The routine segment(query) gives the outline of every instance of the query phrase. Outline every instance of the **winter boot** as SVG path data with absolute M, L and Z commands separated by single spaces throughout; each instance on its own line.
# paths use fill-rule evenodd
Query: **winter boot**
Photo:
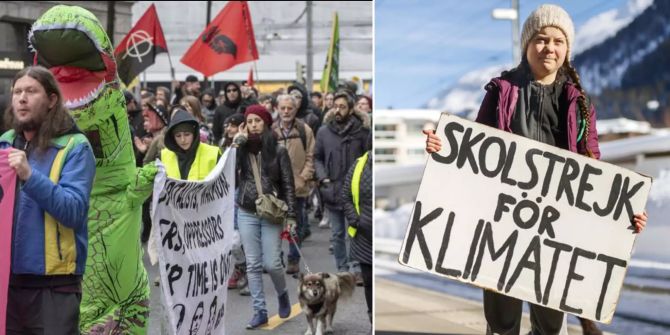
M 298 273 L 300 271 L 299 266 L 299 260 L 290 260 L 289 258 L 288 263 L 288 265 L 286 270 L 286 274 L 290 275 Z
M 278 297 L 279 303 L 279 309 L 278 313 L 280 318 L 287 318 L 290 316 L 291 312 L 291 306 L 289 298 L 288 291 L 285 291 L 283 294 Z
M 584 335 L 602 335 L 603 333 L 597 326 L 593 321 L 587 319 L 579 318 L 578 318 L 581 324 L 583 332 Z
M 246 329 L 255 329 L 259 327 L 268 323 L 268 319 L 267 312 L 265 311 L 259 311 L 254 314 L 254 315 L 251 321 L 247 324 Z

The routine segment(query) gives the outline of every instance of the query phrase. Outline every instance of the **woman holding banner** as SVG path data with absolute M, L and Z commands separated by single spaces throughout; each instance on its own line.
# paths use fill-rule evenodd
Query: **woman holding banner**
M 565 10 L 555 5 L 540 5 L 525 21 L 521 37 L 522 59 L 518 66 L 491 80 L 485 87 L 487 91 L 476 119 L 477 122 L 567 150 L 598 159 L 600 155 L 595 123 L 596 119 L 594 107 L 589 102 L 578 75 L 570 60 L 570 53 L 574 39 L 574 28 L 571 18 Z M 484 290 L 484 307 L 487 324 L 487 334 L 519 334 L 520 326 L 522 301 L 492 291 Z M 568 334 L 564 313 L 531 303 L 532 334 Z M 426 150 L 429 154 L 441 151 L 441 141 L 434 131 L 423 130 L 427 136 Z M 637 233 L 646 227 L 647 213 L 639 213 L 631 219 Z
M 254 316 L 248 324 L 246 329 L 254 329 L 267 323 L 268 319 L 262 280 L 262 271 L 264 267 L 271 278 L 278 296 L 280 318 L 286 318 L 290 315 L 291 307 L 282 265 L 280 260 L 281 244 L 280 235 L 285 226 L 257 214 L 257 200 L 262 195 L 266 197 L 275 197 L 285 202 L 288 208 L 285 223 L 289 228 L 296 225 L 294 206 L 295 202 L 293 174 L 287 149 L 279 146 L 271 131 L 272 119 L 271 114 L 262 105 L 250 105 L 245 112 L 245 126 L 241 126 L 240 130 L 247 138 L 246 143 L 239 146 L 236 166 L 238 191 L 236 202 L 239 207 L 238 224 L 247 263 L 247 273 L 254 312 Z M 263 193 L 259 196 L 259 189 Z
M 161 151 L 161 160 L 165 166 L 168 177 L 186 180 L 204 180 L 207 175 L 214 169 L 221 154 L 220 149 L 215 146 L 209 145 L 198 140 L 200 135 L 199 124 L 197 120 L 188 112 L 181 107 L 176 107 L 173 113 L 169 127 L 166 132 L 164 140 L 166 148 Z

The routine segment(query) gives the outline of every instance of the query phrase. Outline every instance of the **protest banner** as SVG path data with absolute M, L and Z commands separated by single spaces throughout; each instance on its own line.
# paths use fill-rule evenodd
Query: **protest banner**
M 0 214 L 0 246 L 0 333 L 4 335 L 6 326 L 6 314 L 9 277 L 11 269 L 11 251 L 12 231 L 16 184 L 16 174 L 14 169 L 10 167 L 8 161 L 9 149 L 0 150 Z
M 227 295 L 227 283 L 233 266 L 231 247 L 233 243 L 235 150 L 228 149 L 214 169 L 203 182 L 197 182 L 171 179 L 166 177 L 164 167 L 159 164 L 159 172 L 155 180 L 153 206 L 153 234 L 157 237 L 162 299 L 169 318 L 172 334 L 207 335 L 225 334 L 224 325 Z
M 442 150 L 432 154 L 428 160 L 399 258 L 400 263 L 410 267 L 454 279 L 520 299 L 609 324 L 614 313 L 636 237 L 631 222 L 633 214 L 643 212 L 652 179 L 622 168 L 519 136 L 443 113 L 436 131 L 442 142 Z

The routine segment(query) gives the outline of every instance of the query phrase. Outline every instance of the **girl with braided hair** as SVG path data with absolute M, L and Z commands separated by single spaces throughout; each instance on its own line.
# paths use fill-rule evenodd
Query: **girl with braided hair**
M 574 39 L 574 28 L 571 18 L 562 8 L 555 5 L 540 5 L 525 21 L 521 37 L 522 61 L 516 68 L 502 73 L 500 77 L 494 78 L 485 86 L 487 92 L 475 121 L 512 133 L 597 159 L 600 155 L 595 123 L 596 119 L 595 110 L 589 101 L 578 74 L 570 61 L 570 53 Z M 487 322 L 487 334 L 519 334 L 522 306 L 523 301 L 484 289 L 484 309 Z M 530 314 L 533 334 L 567 334 L 567 330 L 564 313 L 531 303 Z M 427 136 L 426 151 L 432 153 L 441 150 L 441 141 L 433 131 L 424 130 Z M 647 213 L 639 213 L 631 219 L 638 233 L 646 226 Z M 584 319 L 585 334 L 601 334 L 593 322 Z

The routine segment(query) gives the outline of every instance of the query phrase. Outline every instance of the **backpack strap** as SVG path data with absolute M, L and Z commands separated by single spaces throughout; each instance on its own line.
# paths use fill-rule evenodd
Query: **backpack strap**
M 306 135 L 305 124 L 302 122 L 298 122 L 296 125 L 297 131 L 298 129 L 299 136 L 303 146 L 303 148 L 305 151 L 307 150 L 306 145 Z

